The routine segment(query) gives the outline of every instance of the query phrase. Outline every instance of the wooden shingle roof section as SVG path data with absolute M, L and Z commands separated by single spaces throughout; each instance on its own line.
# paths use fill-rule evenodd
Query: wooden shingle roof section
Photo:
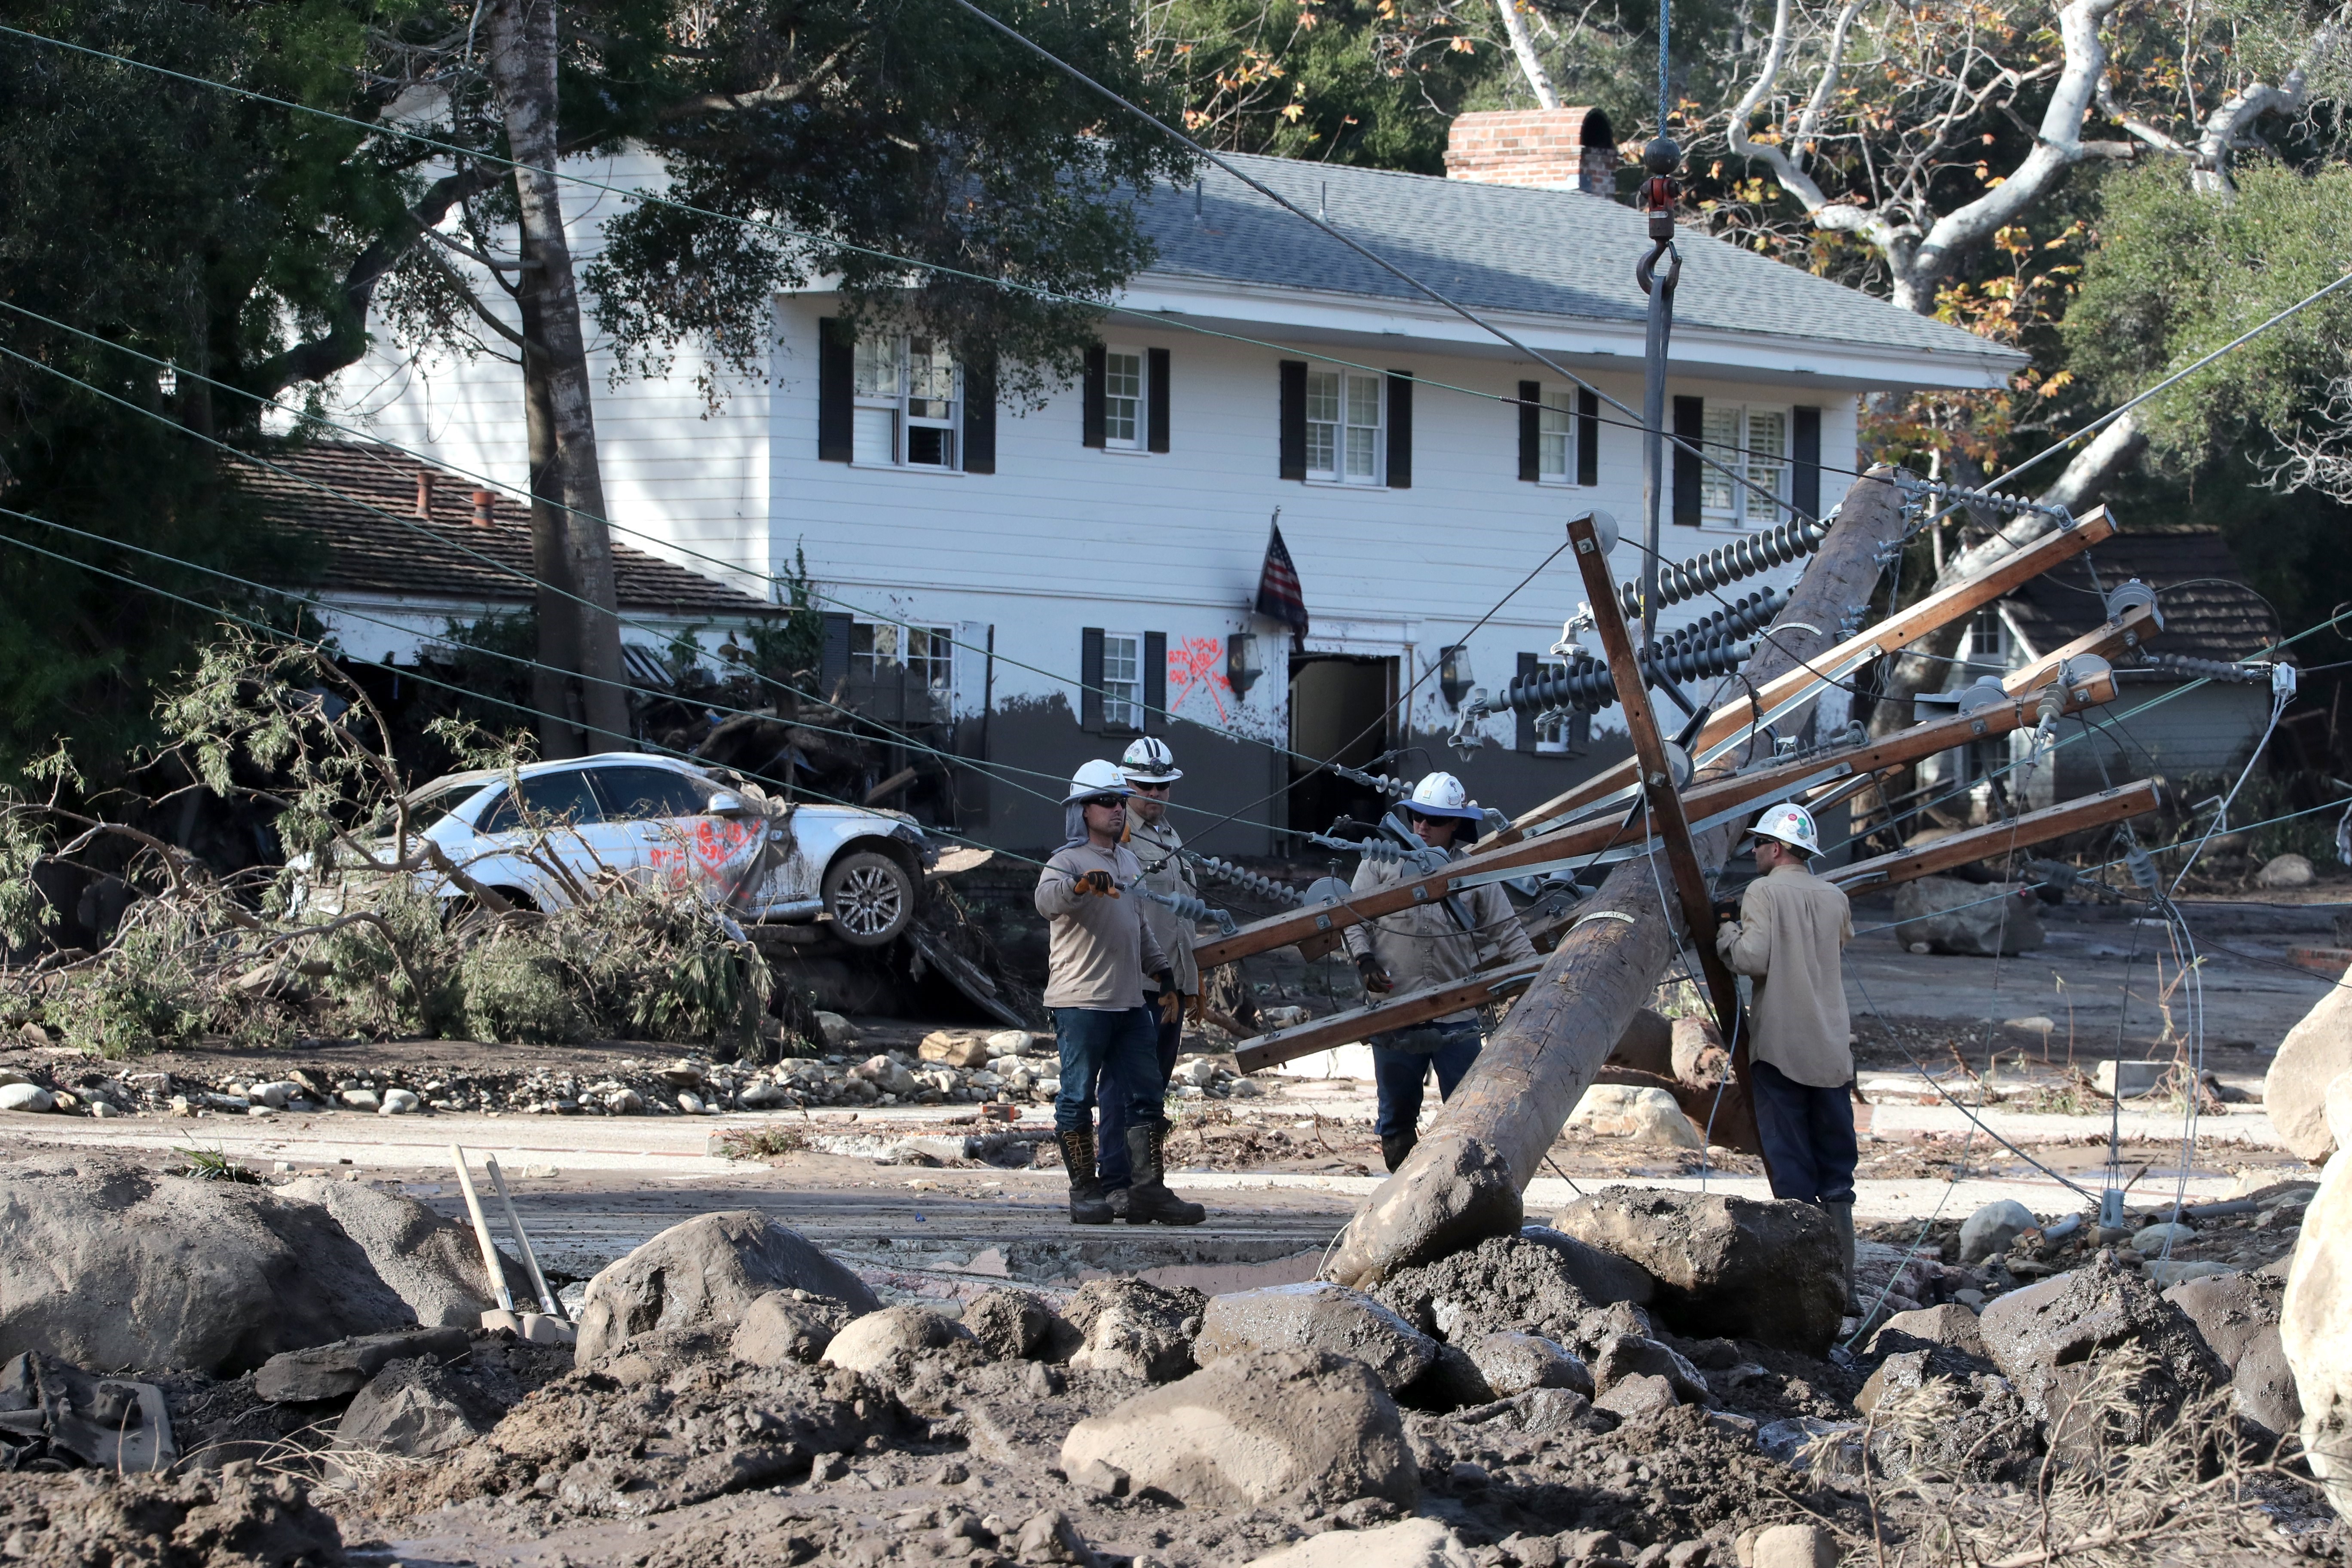
M 2011 622 L 2037 651 L 2047 652 L 2093 629 L 2105 619 L 2100 587 L 2109 591 L 2136 577 L 2156 591 L 2165 629 L 2149 646 L 2153 651 L 2232 662 L 2258 653 L 2278 641 L 2282 629 L 2271 605 L 2242 581 L 2242 573 L 2226 541 L 2216 530 L 2187 526 L 2132 525 L 2093 551 L 2074 557 L 2017 589 L 2002 602 Z
M 327 548 L 327 565 L 313 585 L 323 592 L 467 605 L 528 605 L 533 598 L 533 563 L 528 503 L 387 447 L 361 442 L 318 442 L 270 456 L 273 469 L 236 464 L 236 479 L 278 524 L 313 535 Z M 615 540 L 612 544 L 619 607 L 625 612 L 738 619 L 777 613 L 775 605 Z

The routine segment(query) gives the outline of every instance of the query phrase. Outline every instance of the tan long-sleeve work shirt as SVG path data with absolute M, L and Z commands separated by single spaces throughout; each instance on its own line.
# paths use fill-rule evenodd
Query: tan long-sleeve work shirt
M 1143 867 L 1143 887 L 1169 896 L 1200 896 L 1192 868 L 1179 855 L 1182 843 L 1181 833 L 1166 820 L 1148 825 L 1129 811 L 1127 846 Z M 1144 900 L 1141 912 L 1144 922 L 1162 949 L 1174 973 L 1177 991 L 1193 996 L 1202 991 L 1193 951 L 1197 937 L 1193 923 L 1166 905 Z
M 1784 864 L 1746 886 L 1738 920 L 1719 926 L 1717 941 L 1719 952 L 1733 972 L 1756 978 L 1750 1017 L 1750 1053 L 1800 1083 L 1819 1088 L 1842 1087 L 1854 1079 L 1849 1010 L 1843 988 L 1842 952 L 1853 936 L 1849 901 L 1841 889 L 1804 869 Z
M 1145 900 L 1128 889 L 1141 874 L 1136 857 L 1122 846 L 1105 850 L 1080 844 L 1056 851 L 1040 875 L 1034 900 L 1037 911 L 1049 919 L 1049 974 L 1043 1002 L 1047 1008 L 1126 1010 L 1144 1005 L 1144 978 L 1168 968 L 1168 960 L 1140 913 Z M 1093 870 L 1108 871 L 1120 891 L 1118 896 L 1079 893 L 1075 887 L 1077 879 Z
M 1507 962 L 1537 957 L 1526 931 L 1501 885 L 1489 883 L 1377 918 L 1368 925 L 1346 927 L 1342 941 L 1351 958 L 1372 952 L 1391 978 L 1394 994 L 1459 981 L 1476 972 L 1482 949 L 1492 945 Z M 1356 892 L 1370 892 L 1423 874 L 1422 868 L 1365 857 L 1360 862 L 1351 885 Z M 1434 1022 L 1476 1022 L 1475 1008 L 1459 1011 Z M 1466 923 L 1447 906 L 1457 903 L 1467 913 Z

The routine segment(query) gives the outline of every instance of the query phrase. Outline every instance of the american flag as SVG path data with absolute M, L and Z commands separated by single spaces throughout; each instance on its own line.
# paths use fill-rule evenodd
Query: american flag
M 1255 608 L 1257 614 L 1287 625 L 1297 637 L 1305 637 L 1310 625 L 1298 574 L 1279 531 L 1277 509 L 1262 569 Z

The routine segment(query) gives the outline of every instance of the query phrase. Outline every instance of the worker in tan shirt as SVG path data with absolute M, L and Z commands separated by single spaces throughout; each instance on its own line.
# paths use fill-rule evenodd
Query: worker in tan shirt
M 1055 1017 L 1061 1061 L 1055 1115 L 1057 1139 L 1067 1170 L 1073 1223 L 1198 1224 L 1206 1216 L 1202 1206 L 1178 1199 L 1164 1184 L 1165 1110 L 1162 1095 L 1153 1088 L 1156 1027 L 1143 986 L 1149 974 L 1167 1005 L 1179 1001 L 1168 959 L 1140 914 L 1141 899 L 1131 891 L 1142 876 L 1139 860 L 1120 842 L 1126 825 L 1128 785 L 1116 763 L 1096 759 L 1080 766 L 1065 798 L 1070 840 L 1047 861 L 1034 892 L 1034 908 L 1049 921 L 1049 969 L 1044 1002 Z M 1104 1195 L 1097 1175 L 1094 1125 L 1095 1085 L 1108 1068 L 1108 1082 L 1124 1096 L 1131 1182 L 1116 1205 Z
M 1357 963 L 1368 998 L 1459 981 L 1475 973 L 1489 946 L 1508 962 L 1536 957 L 1531 942 L 1501 886 L 1487 883 L 1345 929 L 1342 941 Z M 1378 1098 L 1377 1129 L 1387 1170 L 1395 1172 L 1416 1143 L 1426 1079 L 1434 1071 L 1442 1100 L 1448 1100 L 1481 1051 L 1483 1039 L 1476 1009 L 1467 1008 L 1429 1022 L 1370 1037 Z M 1450 773 L 1433 773 L 1423 779 L 1399 811 L 1425 848 L 1399 859 L 1363 856 L 1352 883 L 1354 891 L 1367 892 L 1427 873 L 1460 855 L 1484 825 L 1484 815 Z
M 1756 1114 L 1775 1196 L 1822 1205 L 1839 1236 L 1849 1294 L 1853 1283 L 1854 1176 L 1858 1154 L 1850 1089 L 1855 1077 L 1848 1008 L 1843 984 L 1842 952 L 1853 936 L 1849 902 L 1842 889 L 1812 874 L 1807 865 L 1820 850 L 1815 824 L 1804 807 L 1785 803 L 1765 811 L 1753 830 L 1759 877 L 1743 889 L 1738 918 L 1718 927 L 1717 950 L 1733 972 L 1755 978 L 1749 1044 Z

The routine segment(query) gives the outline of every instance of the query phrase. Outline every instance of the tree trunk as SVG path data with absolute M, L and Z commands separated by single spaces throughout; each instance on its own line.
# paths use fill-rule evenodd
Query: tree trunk
M 564 228 L 558 168 L 556 7 L 553 0 L 499 0 L 488 15 L 489 71 L 499 94 L 512 159 L 520 215 L 520 289 L 538 315 L 537 355 L 543 371 L 555 465 L 560 474 L 572 588 L 586 605 L 574 604 L 575 653 L 565 664 L 582 676 L 581 708 L 591 749 L 626 747 L 631 730 L 620 654 L 615 584 L 594 430 L 591 384 L 578 292 Z
M 525 291 L 519 297 L 524 343 L 524 368 L 533 574 L 540 583 L 536 594 L 538 668 L 533 671 L 533 706 L 540 711 L 541 754 L 549 761 L 578 757 L 600 748 L 585 745 L 578 721 L 581 714 L 579 686 L 563 672 L 578 668 L 580 620 L 558 459 L 551 392 L 544 367 L 537 295 Z
M 1354 1216 L 1323 1271 L 1324 1278 L 1360 1288 L 1491 1236 L 1514 1234 L 1525 1216 L 1520 1196 L 1580 1099 L 1673 961 L 1683 921 L 1662 858 L 1630 859 L 1612 872 L 1492 1039 L 1423 1142 Z M 1856 483 L 1834 525 L 1745 670 L 1712 695 L 1718 702 L 1793 669 L 1834 644 L 1843 613 L 1876 581 L 1879 546 L 1902 537 L 1902 497 L 1882 467 Z M 1697 857 L 1712 876 L 1732 847 L 1733 827 L 1727 824 L 1697 837 Z M 1802 726 L 1801 708 L 1783 721 L 1790 730 Z M 1709 774 L 1733 770 L 1728 761 Z

